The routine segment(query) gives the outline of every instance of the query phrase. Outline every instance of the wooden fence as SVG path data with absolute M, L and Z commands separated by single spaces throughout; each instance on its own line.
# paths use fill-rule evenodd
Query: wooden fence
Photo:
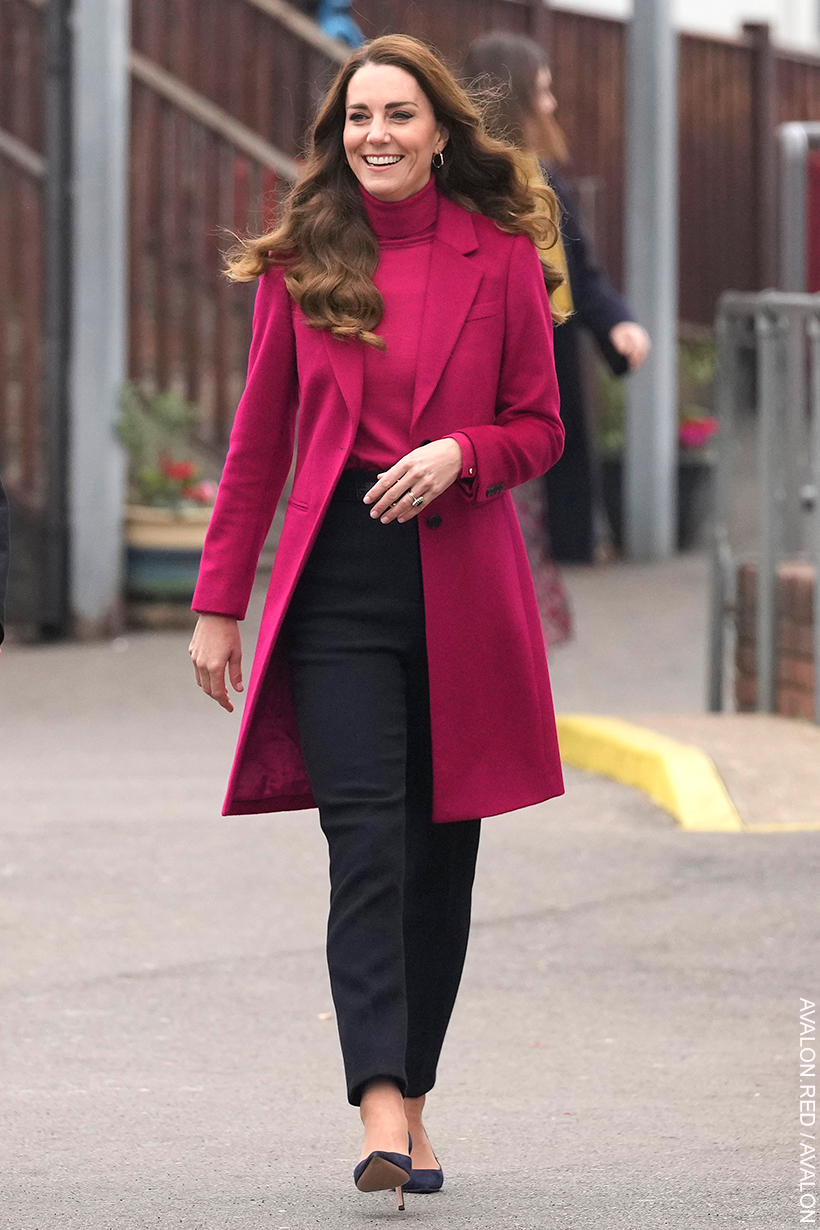
M 141 0 L 133 5 L 130 258 L 130 373 L 148 388 L 176 388 L 202 406 L 204 434 L 216 445 L 224 445 L 244 375 L 253 288 L 231 287 L 218 274 L 227 233 L 258 229 L 273 217 L 279 192 L 290 181 L 317 100 L 346 52 L 285 0 Z M 756 289 L 771 282 L 774 257 L 774 125 L 789 119 L 820 120 L 820 60 L 770 48 L 761 26 L 737 40 L 680 36 L 680 317 L 697 325 L 710 325 L 717 297 L 725 288 Z M 37 512 L 48 495 L 43 443 L 44 21 L 43 0 L 3 0 L 0 4 L 0 465 L 16 506 Z M 528 33 L 549 47 L 560 111 L 574 159 L 567 171 L 579 190 L 602 262 L 617 286 L 623 281 L 625 26 L 617 21 L 546 8 L 536 0 L 355 0 L 354 12 L 367 34 L 403 29 L 437 45 L 457 68 L 471 39 L 493 27 Z
M 43 46 L 41 13 L 23 0 L 5 0 L 0 6 L 0 46 L 3 50 L 0 77 L 0 437 L 4 473 L 26 506 L 35 506 L 42 500 L 43 472 L 40 464 L 42 429 L 43 285 L 42 238 L 44 231 L 44 173 L 42 117 Z
M 298 155 L 317 103 L 339 62 L 347 58 L 348 49 L 321 34 L 315 25 L 284 0 L 142 0 L 132 6 L 132 47 L 293 158 Z
M 296 166 L 282 153 L 137 52 L 132 53 L 132 137 L 131 141 L 129 369 L 131 377 L 146 389 L 175 389 L 200 406 L 204 437 L 217 446 L 225 444 L 243 382 L 254 286 L 231 286 L 221 273 L 223 253 L 232 235 L 261 230 L 274 220 L 281 185 L 293 180 Z
M 231 287 L 221 274 L 222 254 L 232 234 L 244 234 L 272 223 L 282 190 L 296 177 L 295 162 L 271 142 L 136 49 L 131 54 L 131 130 L 129 374 L 147 390 L 175 389 L 200 406 L 202 438 L 219 449 L 225 446 L 244 379 L 254 287 Z M 41 0 L 4 0 L 0 5 L 0 467 L 12 506 L 15 526 L 14 578 L 9 619 L 26 624 L 40 625 L 47 538 L 57 496 L 49 466 L 44 391 L 44 297 L 45 171 L 43 119 L 46 87 L 44 6 Z M 310 52 L 328 66 L 338 61 L 339 48 L 319 38 Z
M 770 47 L 763 27 L 749 26 L 744 37 L 734 40 L 683 34 L 680 38 L 680 315 L 682 321 L 710 326 L 719 294 L 726 288 L 755 289 L 774 281 L 774 198 L 777 184 L 772 131 L 776 123 L 790 119 L 820 119 L 820 60 Z M 574 157 L 567 174 L 579 192 L 600 259 L 616 286 L 623 282 L 624 134 L 626 41 L 624 22 L 556 9 L 548 12 L 538 0 L 354 0 L 353 12 L 368 36 L 399 29 L 430 41 L 458 68 L 471 39 L 492 29 L 506 29 L 534 36 L 549 48 L 563 125 Z M 293 157 L 300 152 L 308 119 L 342 53 L 285 0 L 143 0 L 134 9 L 134 46 Z
M 748 26 L 746 36 L 736 40 L 680 35 L 680 227 L 680 319 L 698 325 L 711 325 L 718 296 L 725 289 L 759 289 L 774 280 L 776 164 L 773 140 L 775 124 L 788 120 L 820 120 L 820 59 L 770 47 L 764 27 Z M 545 22 L 538 0 L 444 0 L 422 5 L 416 0 L 354 0 L 354 8 L 368 36 L 400 28 L 432 41 L 457 67 L 470 41 L 493 26 L 532 34 L 548 48 L 559 106 L 573 161 L 566 171 L 586 201 L 600 259 L 616 285 L 623 285 L 624 136 L 626 43 L 624 22 L 554 8 Z

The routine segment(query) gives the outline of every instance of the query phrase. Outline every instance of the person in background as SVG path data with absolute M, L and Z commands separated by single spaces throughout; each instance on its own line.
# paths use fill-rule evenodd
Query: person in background
M 622 375 L 643 365 L 649 352 L 651 340 L 645 329 L 635 322 L 627 302 L 609 283 L 593 258 L 574 196 L 557 168 L 569 160 L 565 137 L 555 118 L 557 107 L 547 55 L 539 44 L 524 36 L 494 32 L 472 43 L 463 66 L 466 78 L 494 89 L 491 107 L 493 129 L 520 148 L 531 152 L 539 159 L 543 173 L 559 199 L 563 212 L 562 232 L 569 296 L 562 299 L 563 286 L 552 303 L 572 313 L 555 332 L 555 358 L 566 437 L 563 456 L 541 481 L 546 507 L 542 525 L 542 557 L 568 563 L 592 563 L 595 558 L 595 485 L 593 447 L 585 402 L 579 347 L 581 329 L 588 329 L 614 374 Z M 533 521 L 533 495 L 523 509 L 522 524 L 526 537 L 528 520 Z M 538 593 L 544 622 L 544 597 Z
M 10 535 L 8 502 L 1 480 L 0 482 L 0 645 L 4 639 L 5 607 L 5 601 L 9 564 L 9 543 Z
M 316 14 L 316 20 L 325 34 L 346 43 L 354 50 L 365 41 L 363 33 L 353 19 L 350 12 L 351 6 L 350 0 L 320 0 Z

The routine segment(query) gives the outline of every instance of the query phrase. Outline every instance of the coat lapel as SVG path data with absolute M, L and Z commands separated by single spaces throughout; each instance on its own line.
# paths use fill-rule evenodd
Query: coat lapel
M 341 339 L 324 330 L 322 334 L 330 361 L 338 384 L 354 424 L 359 425 L 363 396 L 364 372 L 364 344 L 356 338 Z
M 458 338 L 481 281 L 481 272 L 465 257 L 478 246 L 473 222 L 466 210 L 441 197 L 437 225 L 432 248 L 425 311 L 422 323 L 412 420 L 416 420 L 434 392 Z M 364 345 L 356 339 L 339 339 L 326 331 L 322 333 L 328 356 L 345 402 L 355 425 L 359 422 L 363 397 L 364 371 Z
M 434 392 L 461 332 L 466 317 L 475 299 L 482 277 L 481 273 L 465 255 L 477 248 L 475 229 L 468 213 L 443 197 L 439 204 L 439 217 L 432 249 L 424 315 L 422 323 L 413 407 L 413 423 L 417 420 Z

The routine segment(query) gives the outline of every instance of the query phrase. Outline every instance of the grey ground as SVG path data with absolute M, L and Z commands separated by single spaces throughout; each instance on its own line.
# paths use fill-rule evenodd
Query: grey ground
M 313 813 L 223 820 L 218 812 L 237 724 L 190 687 L 186 633 L 136 633 L 104 646 L 7 647 L 0 662 L 0 936 L 0 1228 L 12 1230 L 249 1230 L 365 1227 L 395 1219 L 388 1194 L 357 1194 L 349 1177 L 360 1147 L 357 1114 L 345 1103 L 323 953 L 326 856 Z M 715 835 L 689 833 L 627 787 L 570 772 L 563 800 L 484 823 L 472 940 L 464 980 L 428 1122 L 448 1179 L 440 1196 L 408 1198 L 405 1224 L 512 1230 L 739 1226 L 775 1230 L 798 1227 L 798 999 L 820 993 L 817 897 L 820 833 Z M 695 714 L 703 708 L 704 560 L 692 555 L 669 565 L 571 571 L 578 638 L 552 655 L 556 702 L 563 711 Z

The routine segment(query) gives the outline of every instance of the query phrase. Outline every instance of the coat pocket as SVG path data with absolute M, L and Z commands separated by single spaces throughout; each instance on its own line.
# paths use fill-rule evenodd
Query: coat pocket
M 469 323 L 470 321 L 500 314 L 504 306 L 504 300 L 496 300 L 477 303 L 471 309 L 465 319 L 465 323 Z

